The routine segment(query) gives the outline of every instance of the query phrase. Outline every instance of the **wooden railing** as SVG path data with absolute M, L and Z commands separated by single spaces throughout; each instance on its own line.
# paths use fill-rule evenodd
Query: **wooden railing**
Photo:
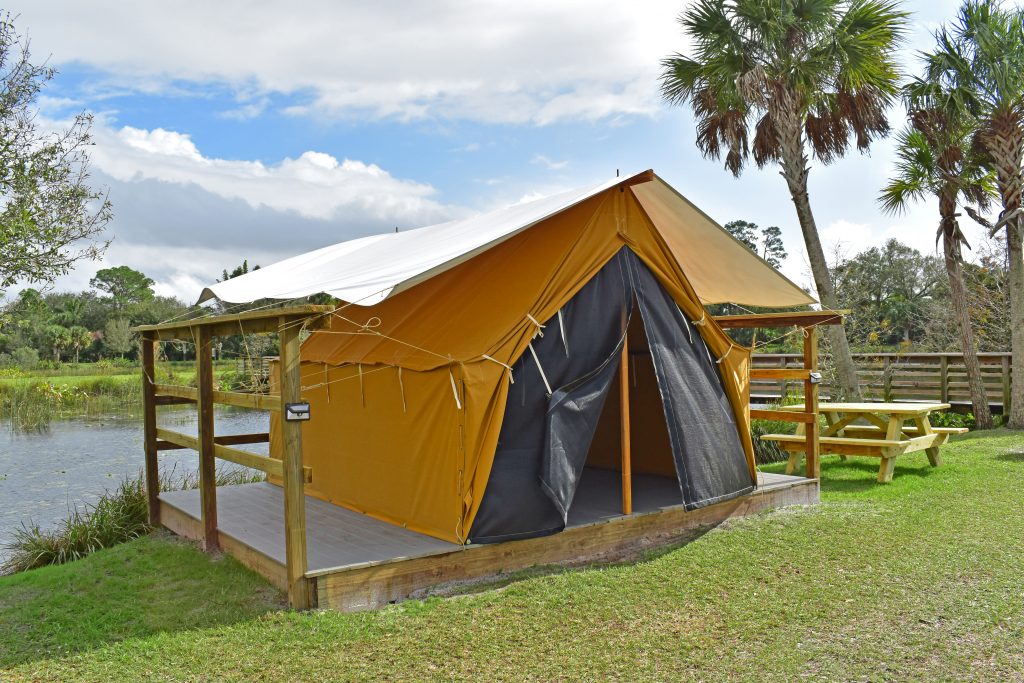
M 301 402 L 299 351 L 300 329 L 317 329 L 324 324 L 333 306 L 302 305 L 201 318 L 135 328 L 142 336 L 142 374 L 144 417 L 144 443 L 149 519 L 153 525 L 160 523 L 160 493 L 158 452 L 185 447 L 199 452 L 200 525 L 204 547 L 210 552 L 219 549 L 215 460 L 220 459 L 260 470 L 281 480 L 284 495 L 285 543 L 285 569 L 290 604 L 298 610 L 316 605 L 311 583 L 305 576 L 308 569 L 304 484 L 311 481 L 312 471 L 302 463 L 301 424 L 283 418 L 286 404 Z M 280 353 L 278 379 L 279 395 L 270 395 L 215 390 L 212 359 L 212 341 L 215 337 L 278 332 Z M 231 447 L 240 444 L 269 442 L 269 433 L 215 435 L 214 406 L 218 404 L 268 411 L 280 434 L 279 460 Z M 196 387 L 161 384 L 154 381 L 157 344 L 164 340 L 187 340 L 194 344 L 196 352 Z M 198 417 L 198 435 L 193 436 L 158 427 L 156 418 L 158 405 L 196 404 Z
M 865 400 L 930 401 L 967 405 L 971 402 L 962 354 L 953 352 L 943 353 L 867 353 L 853 354 Z M 990 406 L 998 411 L 1009 404 L 1011 353 L 979 353 L 983 381 Z M 755 401 L 776 401 L 788 395 L 800 395 L 802 384 L 779 377 L 755 377 L 752 372 L 751 395 Z M 754 354 L 753 368 L 782 370 L 802 367 L 803 354 Z M 831 389 L 826 380 L 821 386 L 823 396 L 830 397 Z

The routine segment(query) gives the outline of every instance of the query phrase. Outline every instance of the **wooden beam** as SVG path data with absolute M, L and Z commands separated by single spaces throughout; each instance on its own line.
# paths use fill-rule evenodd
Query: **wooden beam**
M 270 411 L 279 410 L 281 405 L 280 397 L 277 395 L 222 391 L 214 390 L 212 399 L 215 404 L 230 405 L 239 407 Z
M 793 380 L 804 381 L 808 379 L 809 375 L 809 371 L 805 369 L 789 369 L 752 367 L 750 370 L 750 379 L 755 380 Z
M 229 461 L 239 465 L 262 471 L 272 477 L 283 478 L 283 462 L 275 458 L 260 455 L 216 443 L 214 449 L 217 458 Z M 303 483 L 310 483 L 312 479 L 312 468 L 303 466 L 302 479 Z
M 211 316 L 155 325 L 146 325 L 133 328 L 136 332 L 145 333 L 150 332 L 158 339 L 181 339 L 192 340 L 197 338 L 199 329 L 204 329 L 212 336 L 222 336 L 279 331 L 279 328 L 307 320 L 307 329 L 315 329 L 325 324 L 335 307 L 328 305 L 303 305 L 272 309 L 264 309 L 232 314 Z
M 201 508 L 204 533 L 204 547 L 209 553 L 219 550 L 217 523 L 214 423 L 212 350 L 212 338 L 207 328 L 200 328 L 198 332 L 196 351 L 198 395 L 198 429 L 199 473 Z
M 752 328 L 789 327 L 793 326 L 808 327 L 819 325 L 842 325 L 844 316 L 851 312 L 847 310 L 840 311 L 803 311 L 779 313 L 757 314 L 722 316 L 717 316 L 713 318 L 722 328 Z
M 152 335 L 144 334 L 141 341 L 142 347 L 142 379 L 145 469 L 149 525 L 156 526 L 160 523 L 160 505 L 159 500 L 160 484 L 156 427 L 155 364 L 156 343 Z
M 279 420 L 283 471 L 283 477 L 286 566 L 289 602 L 294 609 L 303 610 L 310 608 L 313 604 L 309 583 L 304 576 L 308 568 L 307 557 L 306 521 L 304 486 L 301 423 L 285 420 L 284 404 L 301 401 L 301 375 L 299 327 L 282 325 L 279 338 L 280 352 L 280 409 L 273 418 Z
M 813 417 L 806 430 L 806 477 L 811 478 L 820 478 L 819 437 L 818 425 L 819 405 L 819 385 L 811 381 L 809 376 L 804 382 L 805 408 L 804 412 Z M 817 326 L 804 327 L 803 361 L 805 370 L 811 372 L 818 371 L 818 339 Z
M 806 424 L 815 424 L 817 421 L 817 415 L 811 413 L 791 411 L 759 409 L 750 409 L 750 415 L 751 419 L 771 420 L 779 421 L 796 422 Z
M 217 445 L 234 445 L 258 443 L 268 443 L 270 438 L 269 432 L 261 432 L 259 433 L 251 433 L 215 436 L 214 440 Z
M 181 385 L 157 384 L 154 386 L 157 397 L 171 397 L 181 399 L 186 401 L 195 402 L 198 400 L 198 392 L 196 388 Z
M 214 438 L 214 451 L 215 457 L 248 467 L 260 470 L 274 477 L 283 478 L 283 462 L 277 459 L 231 448 L 227 444 L 255 443 L 267 440 L 267 433 L 255 434 L 218 436 Z M 197 437 L 158 427 L 156 431 L 158 450 L 192 449 L 199 451 L 201 440 Z M 304 483 L 310 483 L 312 479 L 312 468 L 303 466 L 302 475 Z
M 214 404 L 229 405 L 239 407 L 270 411 L 280 409 L 280 396 L 274 395 L 213 390 L 211 399 Z M 198 401 L 198 389 L 191 387 L 177 385 L 157 384 L 156 393 L 158 397 L 172 397 L 184 401 Z
M 158 450 L 165 450 L 188 449 L 199 450 L 198 439 L 195 437 L 165 429 L 157 429 L 157 434 L 162 441 L 158 441 Z M 261 433 L 215 436 L 214 443 L 224 445 L 234 445 L 252 443 L 263 443 L 269 441 L 269 433 Z
M 158 395 L 154 397 L 154 402 L 156 406 L 173 405 L 179 405 L 194 404 L 196 400 L 172 396 L 162 396 Z
M 623 327 L 623 343 L 620 360 L 620 423 L 622 514 L 627 515 L 632 514 L 631 456 L 630 406 L 629 375 L 628 322 L 624 311 L 622 315 Z
M 163 428 L 156 428 L 156 434 L 157 438 L 167 443 L 173 444 L 177 447 L 190 449 L 199 451 L 199 441 L 197 437 Z M 163 448 L 160 450 L 174 450 L 171 448 Z

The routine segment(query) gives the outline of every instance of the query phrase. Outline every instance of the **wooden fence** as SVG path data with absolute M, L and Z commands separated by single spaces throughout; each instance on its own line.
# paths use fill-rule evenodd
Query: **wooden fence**
M 945 402 L 961 407 L 971 404 L 962 353 L 870 353 L 852 354 L 857 367 L 862 391 L 866 400 L 921 401 Z M 1011 354 L 1004 352 L 979 353 L 984 383 L 990 406 L 996 412 L 1001 412 L 1010 399 L 1010 372 Z M 774 381 L 751 379 L 751 397 L 754 402 L 776 401 L 788 395 L 798 395 L 803 389 L 798 382 Z M 795 354 L 754 354 L 753 361 L 754 368 L 797 368 L 803 365 L 803 355 Z M 827 374 L 821 390 L 823 399 L 831 394 Z

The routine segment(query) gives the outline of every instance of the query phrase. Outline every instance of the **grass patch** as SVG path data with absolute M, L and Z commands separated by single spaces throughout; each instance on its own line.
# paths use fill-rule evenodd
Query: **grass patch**
M 874 484 L 877 460 L 823 458 L 823 503 L 811 508 L 790 508 L 723 525 L 676 549 L 631 564 L 557 572 L 526 572 L 502 588 L 453 598 L 410 601 L 365 614 L 268 612 L 271 602 L 238 567 L 222 559 L 210 559 L 163 536 L 150 536 L 92 555 L 84 561 L 0 579 L 0 676 L 16 680 L 486 680 L 490 681 L 569 680 L 725 680 L 758 681 L 1021 680 L 1024 676 L 1024 486 L 1024 435 L 1003 431 L 961 438 L 943 448 L 943 467 L 931 469 L 923 452 L 900 457 L 892 485 Z

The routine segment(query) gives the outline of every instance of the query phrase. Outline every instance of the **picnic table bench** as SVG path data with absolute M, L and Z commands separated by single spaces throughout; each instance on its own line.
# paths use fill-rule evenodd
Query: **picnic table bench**
M 929 417 L 931 412 L 948 409 L 950 405 L 946 403 L 820 403 L 819 412 L 824 415 L 827 425 L 819 437 L 819 449 L 822 454 L 839 454 L 844 461 L 848 455 L 881 458 L 878 481 L 884 483 L 891 481 L 896 458 L 902 454 L 924 450 L 933 468 L 941 465 L 939 447 L 947 441 L 950 435 L 967 432 L 967 428 L 941 428 L 932 426 Z M 790 454 L 786 469 L 788 475 L 795 471 L 806 448 L 806 424 L 797 425 L 796 435 L 770 434 L 759 437 L 764 441 L 776 442 Z M 803 405 L 783 407 L 779 410 L 804 412 Z

